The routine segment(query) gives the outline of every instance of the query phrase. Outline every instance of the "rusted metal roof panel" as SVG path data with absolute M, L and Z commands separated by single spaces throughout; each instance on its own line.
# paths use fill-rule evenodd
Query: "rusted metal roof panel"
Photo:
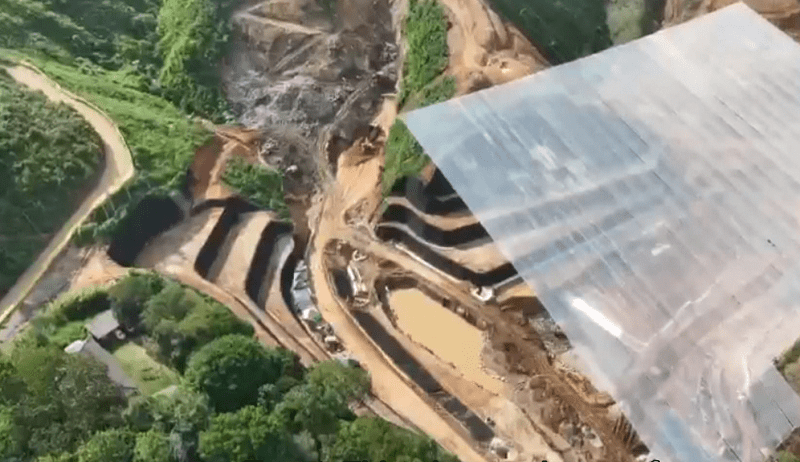
M 771 364 L 800 334 L 800 46 L 741 2 L 630 43 L 506 84 L 412 112 L 405 119 L 418 140 L 567 334 L 587 374 L 616 398 L 654 455 L 662 461 L 761 461 L 761 451 L 773 449 L 800 421 L 800 400 Z

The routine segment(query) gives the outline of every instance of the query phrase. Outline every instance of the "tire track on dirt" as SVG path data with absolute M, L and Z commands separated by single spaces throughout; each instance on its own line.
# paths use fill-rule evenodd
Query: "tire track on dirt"
M 12 314 L 65 247 L 75 231 L 93 211 L 135 175 L 131 154 L 118 128 L 111 118 L 90 102 L 62 88 L 37 68 L 26 62 L 19 62 L 18 65 L 3 68 L 15 81 L 33 90 L 42 91 L 51 101 L 65 103 L 78 112 L 92 127 L 102 139 L 104 156 L 103 171 L 98 183 L 68 220 L 57 232 L 45 248 L 0 301 L 0 326 Z

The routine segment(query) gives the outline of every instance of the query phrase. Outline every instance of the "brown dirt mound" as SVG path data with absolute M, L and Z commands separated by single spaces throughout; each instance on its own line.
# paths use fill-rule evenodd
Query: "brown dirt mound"
M 511 81 L 549 67 L 547 60 L 524 36 L 518 29 L 504 21 L 481 0 L 441 0 L 446 10 L 451 26 L 448 33 L 448 43 L 450 51 L 450 67 L 447 72 L 456 77 L 458 95 Z

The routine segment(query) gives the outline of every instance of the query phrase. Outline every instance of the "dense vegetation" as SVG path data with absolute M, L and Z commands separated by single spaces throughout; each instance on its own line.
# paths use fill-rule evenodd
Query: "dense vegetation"
M 442 6 L 435 0 L 410 0 L 408 14 L 404 22 L 404 33 L 407 43 L 407 51 L 403 65 L 401 88 L 398 104 L 401 109 L 410 97 L 432 83 L 447 67 L 449 60 L 446 20 Z
M 223 176 L 223 181 L 249 200 L 254 204 L 277 212 L 280 217 L 285 218 L 290 216 L 285 202 L 282 176 L 279 172 L 258 164 L 250 164 L 240 157 L 233 157 L 227 162 Z
M 101 140 L 86 121 L 67 105 L 51 103 L 41 92 L 32 92 L 17 84 L 4 72 L 0 71 L 0 297 L 8 290 L 47 244 L 51 236 L 73 211 L 81 196 L 81 189 L 89 186 L 101 160 Z
M 118 0 L 99 3 L 88 0 L 0 0 L 0 47 L 20 50 L 78 67 L 94 64 L 108 71 L 121 71 L 134 76 L 144 91 L 166 98 L 183 109 L 214 119 L 222 119 L 225 106 L 224 99 L 219 89 L 219 73 L 217 64 L 222 57 L 229 30 L 228 20 L 233 3 L 229 0 Z
M 194 114 L 216 121 L 228 120 L 224 96 L 221 90 L 219 68 L 229 35 L 229 19 L 235 0 L 109 0 L 100 4 L 86 0 L 0 0 L 0 47 L 8 49 L 3 53 L 17 59 L 29 59 L 66 88 L 85 97 L 110 115 L 120 127 L 132 152 L 137 173 L 135 181 L 117 194 L 101 209 L 97 211 L 77 236 L 77 243 L 88 243 L 112 235 L 131 206 L 148 193 L 161 193 L 176 186 L 184 173 L 194 152 L 209 137 L 186 114 Z M 17 253 L 25 253 L 25 246 L 33 246 L 29 241 L 20 245 Z
M 169 102 L 146 92 L 139 84 L 138 75 L 127 71 L 109 71 L 88 64 L 81 70 L 74 67 L 43 59 L 34 59 L 35 64 L 63 86 L 85 97 L 105 111 L 118 125 L 132 154 L 137 173 L 134 181 L 128 186 L 119 191 L 105 206 L 97 210 L 79 234 L 84 242 L 111 236 L 129 209 L 146 194 L 157 194 L 178 186 L 182 180 L 196 148 L 209 139 L 209 134 Z
M 429 439 L 373 417 L 356 417 L 349 404 L 366 396 L 370 379 L 364 370 L 334 361 L 321 363 L 306 371 L 292 352 L 266 347 L 253 338 L 251 331 L 219 327 L 238 323 L 218 317 L 190 323 L 202 329 L 183 329 L 184 334 L 172 338 L 174 347 L 200 330 L 205 334 L 195 337 L 187 365 L 178 387 L 148 396 L 138 394 L 126 399 L 106 375 L 102 365 L 80 355 L 68 355 L 50 339 L 54 330 L 46 327 L 55 323 L 63 325 L 110 307 L 124 318 L 129 329 L 146 337 L 164 329 L 173 332 L 212 301 L 152 273 L 134 273 L 107 289 L 95 289 L 70 295 L 52 304 L 34 326 L 13 343 L 9 356 L 0 358 L 0 460 L 19 462 L 251 462 L 330 462 L 348 460 L 457 461 Z M 173 356 L 163 354 L 161 342 L 154 342 L 152 353 L 171 367 Z
M 398 109 L 421 107 L 445 101 L 453 97 L 457 91 L 453 76 L 443 76 L 442 73 L 448 65 L 449 53 L 447 43 L 447 33 L 446 18 L 441 5 L 435 0 L 410 0 L 409 11 L 404 23 L 404 33 L 407 40 L 407 52 L 403 66 L 401 89 L 398 102 Z M 397 180 L 405 176 L 418 175 L 429 160 L 422 148 L 402 121 L 398 119 L 393 124 L 386 142 L 384 171 L 382 180 L 384 195 L 388 192 Z

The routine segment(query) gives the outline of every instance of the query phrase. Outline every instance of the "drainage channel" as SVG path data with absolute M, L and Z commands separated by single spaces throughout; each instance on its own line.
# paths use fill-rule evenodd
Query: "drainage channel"
M 355 310 L 353 315 L 360 325 L 401 370 L 407 374 L 413 381 L 455 418 L 467 429 L 474 440 L 484 443 L 490 442 L 495 435 L 492 429 L 455 397 L 445 391 L 439 382 L 430 374 L 422 366 L 372 315 L 366 312 Z

